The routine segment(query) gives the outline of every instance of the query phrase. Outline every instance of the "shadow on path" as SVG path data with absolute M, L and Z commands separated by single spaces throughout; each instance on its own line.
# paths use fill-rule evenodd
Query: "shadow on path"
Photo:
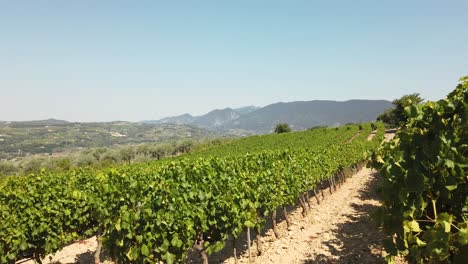
M 344 215 L 347 219 L 347 222 L 338 224 L 336 228 L 332 230 L 336 237 L 323 242 L 332 256 L 322 254 L 311 256 L 307 260 L 303 262 L 304 264 L 327 263 L 385 263 L 384 259 L 381 255 L 381 246 L 384 235 L 372 218 L 372 216 L 378 207 L 373 200 L 380 200 L 377 194 L 378 182 L 380 178 L 376 174 L 368 176 L 372 179 L 367 182 L 365 186 L 358 193 L 359 199 L 363 201 L 359 204 L 353 203 L 352 206 L 355 212 L 351 214 Z

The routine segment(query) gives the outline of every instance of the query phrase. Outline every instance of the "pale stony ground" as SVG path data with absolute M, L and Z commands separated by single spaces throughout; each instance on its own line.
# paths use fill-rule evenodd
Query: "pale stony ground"
M 312 202 L 312 209 L 305 218 L 301 216 L 301 208 L 292 213 L 293 223 L 291 227 L 287 229 L 285 221 L 280 223 L 281 238 L 275 239 L 274 234 L 270 231 L 266 233 L 263 240 L 265 241 L 264 247 L 265 251 L 261 256 L 252 257 L 252 262 L 259 263 L 384 263 L 380 245 L 384 236 L 371 218 L 372 212 L 380 205 L 375 193 L 376 177 L 370 169 L 365 168 L 346 181 L 344 185 L 331 195 L 327 191 L 324 199 L 319 206 L 314 199 Z M 249 259 L 246 253 L 238 259 L 238 263 L 249 263 Z M 224 261 L 224 263 L 236 263 L 232 257 Z M 256 251 L 254 242 L 252 251 Z
M 88 239 L 80 241 L 65 247 L 54 255 L 52 256 L 47 256 L 43 261 L 43 263 L 55 263 L 59 264 L 78 263 L 94 263 L 94 254 L 96 250 L 97 245 L 96 236 Z M 34 260 L 26 260 L 28 261 L 16 262 L 19 263 L 30 264 L 34 264 Z
M 319 195 L 321 203 L 317 204 L 316 198 L 311 197 L 311 209 L 306 217 L 301 216 L 301 208 L 292 208 L 289 214 L 293 224 L 288 228 L 285 221 L 279 222 L 278 227 L 281 237 L 276 239 L 271 229 L 267 230 L 262 236 L 264 251 L 262 255 L 256 256 L 256 243 L 252 242 L 252 254 L 249 261 L 245 240 L 243 244 L 244 248 L 237 257 L 237 263 L 257 263 L 261 264 L 274 263 L 302 263 L 306 264 L 317 263 L 385 263 L 381 246 L 384 235 L 372 219 L 371 215 L 380 204 L 376 189 L 378 182 L 378 176 L 369 168 L 364 168 L 349 179 L 331 195 L 328 189 L 324 191 L 325 199 Z M 93 263 L 93 256 L 96 249 L 96 239 L 94 237 L 68 246 L 53 256 L 45 258 L 44 263 Z M 228 244 L 225 250 L 210 257 L 210 263 L 236 263 L 232 254 L 232 245 Z M 394 134 L 386 134 L 387 141 L 392 138 Z M 21 263 L 30 264 L 35 263 L 30 259 Z M 196 255 L 191 262 L 198 262 Z M 282 217 L 281 213 L 278 213 L 278 218 Z

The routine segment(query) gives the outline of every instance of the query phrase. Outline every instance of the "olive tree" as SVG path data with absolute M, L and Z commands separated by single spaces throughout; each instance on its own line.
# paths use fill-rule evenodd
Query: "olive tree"
M 279 134 L 280 133 L 284 133 L 291 132 L 291 129 L 287 123 L 280 123 L 278 124 L 277 124 L 274 131 Z

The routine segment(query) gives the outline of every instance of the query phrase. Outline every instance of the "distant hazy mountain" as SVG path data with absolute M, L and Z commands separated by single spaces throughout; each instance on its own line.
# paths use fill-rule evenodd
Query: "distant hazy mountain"
M 56 126 L 65 125 L 69 124 L 69 122 L 64 120 L 52 119 L 47 119 L 45 120 L 23 121 L 21 121 L 2 122 L 2 124 L 9 124 L 10 126 L 19 127 L 26 127 L 45 126 Z
M 190 124 L 194 122 L 195 119 L 196 118 L 191 115 L 186 113 L 187 114 L 180 115 L 178 116 L 168 117 L 158 120 L 142 121 L 142 123 L 151 124 L 165 124 L 169 123 L 176 124 Z
M 342 102 L 316 100 L 318 101 L 303 101 L 272 104 L 245 115 L 238 119 L 226 124 L 225 129 L 240 129 L 250 131 L 254 131 L 257 133 L 264 133 L 272 131 L 276 124 L 284 122 L 289 124 L 295 130 L 301 130 L 316 126 L 321 126 L 340 125 L 348 123 L 366 122 L 376 120 L 377 116 L 385 110 L 392 107 L 391 102 L 382 100 L 353 100 Z
M 197 117 L 193 123 L 194 124 L 203 127 L 213 128 L 220 127 L 225 125 L 231 121 L 237 119 L 241 116 L 239 113 L 234 110 L 230 108 L 220 109 L 214 110 L 204 115 Z
M 262 107 L 254 106 L 245 106 L 247 107 L 234 108 L 233 110 L 239 114 L 240 115 L 244 115 L 252 112 L 257 110 L 261 108 Z
M 220 110 L 213 110 L 205 115 L 194 117 L 188 114 L 151 121 L 145 122 L 158 124 L 165 123 L 190 124 L 206 128 L 243 134 L 248 133 L 267 133 L 272 131 L 275 125 L 281 122 L 287 123 L 295 130 L 301 130 L 316 126 L 322 126 L 339 125 L 349 123 L 366 122 L 376 120 L 377 116 L 386 109 L 393 107 L 391 101 L 381 100 L 351 100 L 342 102 L 322 100 L 316 100 L 312 101 L 302 101 L 283 103 L 277 103 L 262 107 L 249 106 L 235 109 L 227 108 Z

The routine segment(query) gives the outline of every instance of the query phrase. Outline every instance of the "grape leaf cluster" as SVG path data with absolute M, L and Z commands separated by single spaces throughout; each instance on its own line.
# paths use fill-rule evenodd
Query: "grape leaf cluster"
M 386 144 L 373 154 L 372 163 L 383 177 L 382 192 L 384 201 L 379 216 L 385 230 L 390 236 L 385 243 L 385 248 L 390 254 L 386 259 L 392 263 L 396 255 L 405 255 L 412 263 L 462 263 L 468 259 L 468 178 L 467 174 L 468 134 L 468 77 L 464 77 L 456 88 L 446 99 L 435 102 L 409 106 L 404 109 L 408 119 L 397 134 L 394 140 Z

